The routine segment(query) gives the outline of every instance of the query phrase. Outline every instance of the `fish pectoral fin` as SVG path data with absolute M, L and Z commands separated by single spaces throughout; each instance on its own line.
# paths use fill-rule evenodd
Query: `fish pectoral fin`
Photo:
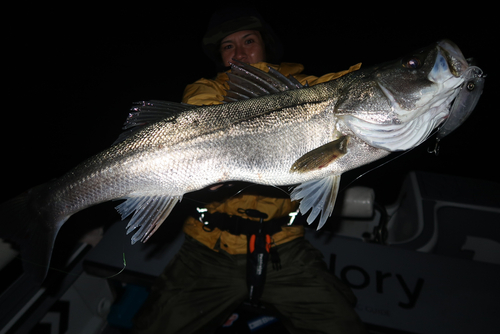
M 300 173 L 314 170 L 323 168 L 325 167 L 338 158 L 346 154 L 347 152 L 347 145 L 349 140 L 349 136 L 342 136 L 334 141 L 330 142 L 315 149 L 305 154 L 296 161 L 292 166 L 290 170 L 292 172 L 296 172 Z
M 174 207 L 182 198 L 182 196 L 145 196 L 141 197 L 130 197 L 126 198 L 126 201 L 117 206 L 116 209 L 123 219 L 134 213 L 127 226 L 127 234 L 128 234 L 137 229 L 131 239 L 131 243 L 133 244 L 139 240 L 146 242 L 154 233 L 168 216 Z
M 332 175 L 322 179 L 308 181 L 294 188 L 291 194 L 291 201 L 301 200 L 299 207 L 300 211 L 304 216 L 311 208 L 312 210 L 307 219 L 308 224 L 312 223 L 321 212 L 321 216 L 318 226 L 318 231 L 324 224 L 333 211 L 340 183 L 341 175 Z

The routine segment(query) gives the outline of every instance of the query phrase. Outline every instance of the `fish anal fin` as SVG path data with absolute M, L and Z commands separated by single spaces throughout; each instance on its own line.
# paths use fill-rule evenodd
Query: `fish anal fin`
M 132 244 L 136 243 L 139 240 L 146 242 L 166 219 L 174 207 L 182 198 L 182 196 L 152 196 L 130 197 L 126 199 L 127 200 L 116 207 L 123 219 L 134 213 L 127 226 L 127 235 L 133 231 L 135 232 L 131 239 Z
M 334 161 L 347 153 L 347 145 L 349 140 L 349 136 L 341 136 L 341 137 L 333 141 L 319 147 L 305 154 L 296 161 L 291 167 L 290 171 L 300 173 L 319 169 L 323 168 L 327 166 Z
M 299 210 L 304 216 L 310 209 L 311 211 L 307 219 L 308 224 L 310 224 L 321 214 L 318 226 L 318 231 L 324 224 L 333 211 L 339 188 L 341 176 L 333 174 L 322 179 L 308 181 L 294 188 L 291 194 L 291 200 L 293 201 L 300 200 Z

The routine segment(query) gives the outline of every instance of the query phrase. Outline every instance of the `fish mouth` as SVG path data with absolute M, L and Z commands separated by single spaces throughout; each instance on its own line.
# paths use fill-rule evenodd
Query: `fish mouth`
M 390 151 L 400 151 L 409 149 L 418 145 L 425 140 L 449 114 L 449 107 L 459 91 L 462 85 L 469 66 L 459 47 L 449 40 L 442 40 L 420 52 L 430 57 L 426 71 L 429 71 L 425 76 L 429 83 L 424 85 L 413 93 L 408 93 L 400 88 L 404 86 L 404 81 L 399 85 L 389 80 L 383 82 L 377 81 L 379 87 L 391 107 L 389 117 L 393 117 L 391 122 L 377 122 L 372 119 L 363 118 L 358 115 L 342 118 L 347 126 L 361 139 L 372 146 Z M 412 76 L 406 74 L 405 79 L 412 83 Z
M 468 67 L 467 61 L 463 55 L 461 51 L 456 44 L 449 40 L 445 39 L 438 42 L 438 46 L 440 53 L 440 55 L 446 63 L 451 74 L 456 77 L 461 77 Z M 443 65 L 441 61 L 436 61 L 435 68 Z

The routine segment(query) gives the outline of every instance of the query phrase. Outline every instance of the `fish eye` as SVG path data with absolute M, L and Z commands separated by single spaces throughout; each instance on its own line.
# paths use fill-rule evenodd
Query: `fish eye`
M 423 66 L 422 65 L 421 59 L 415 56 L 411 56 L 413 57 L 409 57 L 403 60 L 403 65 L 405 68 L 412 69 L 418 69 Z
M 469 81 L 466 86 L 466 87 L 469 91 L 473 91 L 475 87 L 475 83 L 473 81 Z

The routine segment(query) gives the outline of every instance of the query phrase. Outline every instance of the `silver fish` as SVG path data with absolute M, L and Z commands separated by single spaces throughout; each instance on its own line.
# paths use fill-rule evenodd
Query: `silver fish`
M 221 182 L 239 180 L 265 185 L 297 185 L 291 193 L 292 200 L 300 201 L 300 211 L 304 214 L 311 210 L 307 220 L 310 224 L 320 215 L 319 228 L 323 225 L 333 209 L 342 173 L 386 156 L 391 152 L 410 149 L 421 143 L 448 117 L 450 106 L 463 83 L 468 64 L 458 47 L 448 40 L 443 40 L 395 61 L 359 70 L 332 81 L 305 88 L 291 78 L 287 79 L 273 72 L 261 73 L 248 66 L 234 65 L 231 76 L 232 88 L 227 97 L 237 102 L 200 107 L 157 101 L 146 102 L 134 108 L 125 126 L 130 129 L 115 145 L 89 159 L 58 179 L 35 188 L 2 205 L 2 234 L 24 245 L 23 254 L 28 272 L 43 281 L 55 238 L 60 228 L 73 214 L 91 206 L 110 200 L 125 199 L 117 208 L 123 218 L 132 215 L 127 232 L 135 232 L 131 242 L 147 240 L 162 223 L 184 194 Z M 42 265 L 30 266 L 31 261 Z

